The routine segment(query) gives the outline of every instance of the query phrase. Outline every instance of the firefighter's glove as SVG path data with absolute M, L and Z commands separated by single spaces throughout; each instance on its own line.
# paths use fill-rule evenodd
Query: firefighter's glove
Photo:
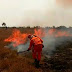
M 44 48 L 44 45 L 42 43 L 42 48 Z
M 26 50 L 29 51 L 30 51 L 30 49 Z

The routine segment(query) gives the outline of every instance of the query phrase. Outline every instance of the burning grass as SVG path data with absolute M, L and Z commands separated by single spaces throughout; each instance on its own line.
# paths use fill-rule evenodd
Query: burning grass
M 49 30 L 41 29 L 43 30 L 39 29 L 32 29 L 28 28 L 30 29 L 26 28 L 28 29 L 21 28 L 15 29 L 9 28 L 5 31 L 4 29 L 0 29 L 0 45 L 1 43 L 0 48 L 0 72 L 71 72 L 72 70 L 72 42 L 71 40 L 72 38 L 69 38 L 72 36 L 70 32 L 68 31 L 63 31 L 55 29 L 47 29 Z M 38 69 L 36 69 L 32 63 L 33 63 L 33 59 L 32 58 L 31 53 L 26 54 L 24 53 L 26 55 L 21 54 L 23 55 L 18 55 L 16 50 L 13 50 L 6 48 L 3 47 L 11 43 L 12 42 L 14 42 L 14 46 L 16 46 L 23 43 L 24 44 L 27 40 L 26 38 L 28 34 L 35 34 L 39 36 L 40 37 L 44 37 L 48 35 L 50 35 L 51 38 L 53 36 L 56 40 L 56 41 L 60 42 L 63 39 L 64 39 L 65 43 L 64 41 L 63 43 L 58 45 L 57 47 L 56 45 L 56 49 L 57 50 L 53 51 L 53 54 L 51 58 L 47 58 L 44 56 L 42 56 L 41 67 Z M 65 37 L 63 38 L 61 39 L 60 37 Z M 66 36 L 66 40 L 65 38 Z M 68 40 L 70 41 L 67 41 Z
M 16 50 L 13 50 L 13 51 L 7 48 L 5 48 L 3 47 L 11 42 L 4 42 L 4 39 L 9 38 L 7 37 L 11 36 L 12 30 L 14 29 L 9 29 L 6 31 L 3 30 L 5 29 L 0 29 L 0 45 L 1 43 L 0 48 L 0 72 L 42 72 L 42 70 L 41 69 L 37 69 L 32 65 L 33 59 L 32 59 L 27 56 L 23 57 L 19 55 L 18 55 Z M 32 64 L 29 64 L 30 63 Z

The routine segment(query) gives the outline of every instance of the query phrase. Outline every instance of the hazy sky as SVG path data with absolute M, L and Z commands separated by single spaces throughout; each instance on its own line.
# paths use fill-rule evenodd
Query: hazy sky
M 66 27 L 72 26 L 72 19 L 71 21 L 72 17 L 72 9 L 71 4 L 72 6 L 72 1 L 70 0 L 0 0 L 0 27 L 3 21 L 4 22 L 8 25 L 6 26 L 38 26 L 36 25 L 45 26 L 58 26 L 63 25 L 68 26 Z

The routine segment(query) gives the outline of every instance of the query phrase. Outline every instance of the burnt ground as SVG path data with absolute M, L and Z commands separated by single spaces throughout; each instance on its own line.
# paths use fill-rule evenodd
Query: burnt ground
M 52 57 L 48 59 L 49 58 L 45 58 L 44 61 L 45 62 L 43 66 L 43 68 L 45 71 L 46 72 L 47 72 L 47 68 L 48 70 L 52 70 L 52 72 L 72 72 L 72 42 L 67 42 L 63 44 L 56 48 L 56 51 L 54 51 Z
M 10 43 L 4 42 L 4 39 L 8 38 L 11 34 L 13 29 L 14 28 L 8 28 L 7 30 L 3 28 L 0 28 L 0 72 L 72 72 L 72 42 L 71 41 L 67 41 L 62 44 L 58 46 L 57 46 L 55 51 L 53 51 L 53 53 L 51 57 L 52 58 L 48 58 L 43 55 L 42 54 L 42 59 L 40 63 L 41 65 L 42 66 L 38 69 L 35 68 L 33 64 L 33 60 L 32 56 L 30 52 L 25 54 L 24 52 L 21 56 L 21 54 L 17 54 L 17 51 L 13 50 L 11 50 L 7 48 L 3 47 L 8 44 Z M 34 30 L 32 29 L 28 30 L 30 29 L 21 29 L 23 28 L 19 29 L 21 32 L 28 32 L 26 31 L 30 32 L 28 31 L 32 32 Z

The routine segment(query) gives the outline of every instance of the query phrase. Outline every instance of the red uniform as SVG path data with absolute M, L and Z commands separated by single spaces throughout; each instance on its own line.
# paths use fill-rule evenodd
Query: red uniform
M 32 48 L 32 54 L 34 59 L 36 59 L 40 61 L 41 59 L 42 46 L 43 41 L 38 37 L 33 37 L 30 41 L 30 45 L 28 49 L 31 50 Z

